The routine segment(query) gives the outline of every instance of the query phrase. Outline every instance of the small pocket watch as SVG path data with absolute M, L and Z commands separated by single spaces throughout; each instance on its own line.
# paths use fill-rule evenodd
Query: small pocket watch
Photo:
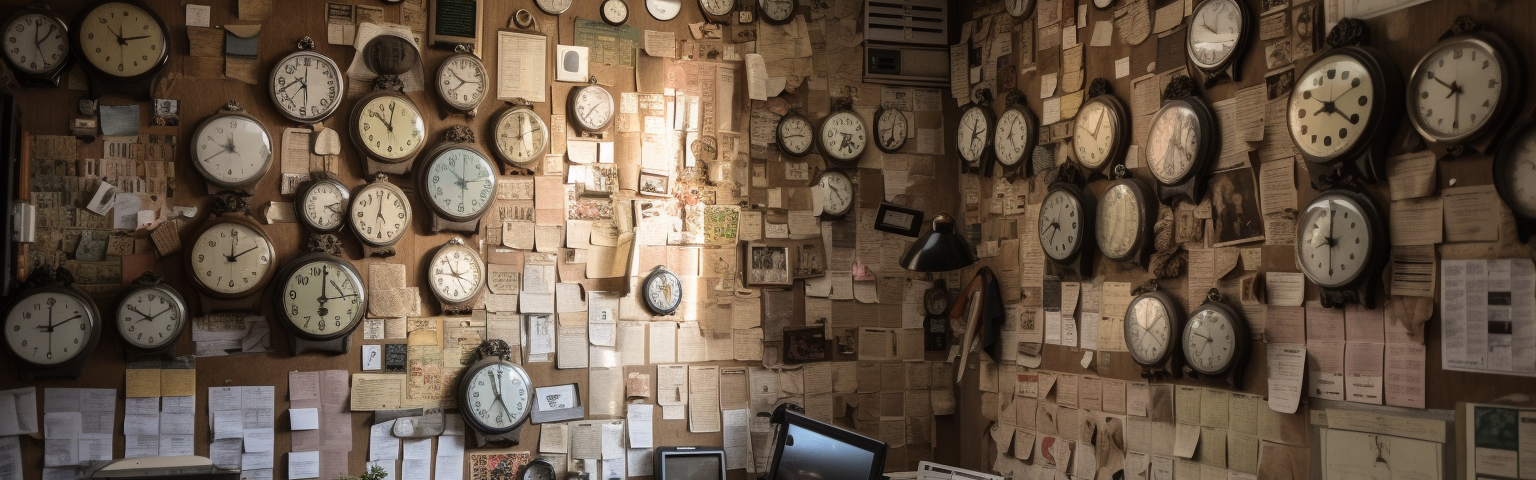
M 818 215 L 823 220 L 841 219 L 850 213 L 855 206 L 854 186 L 850 178 L 844 172 L 833 170 L 822 171 L 817 182 L 822 208 Z
M 469 51 L 465 45 L 461 44 L 456 47 L 456 53 L 445 60 L 439 67 L 436 77 L 436 91 L 440 100 L 447 106 L 442 112 L 442 118 L 447 118 L 450 110 L 462 114 L 471 120 L 475 117 L 477 108 L 481 101 L 485 99 L 489 87 L 487 70 L 479 57 Z
M 1211 89 L 1223 76 L 1235 82 L 1241 82 L 1242 60 L 1255 33 L 1253 15 L 1245 0 L 1204 0 L 1192 10 L 1190 24 L 1186 31 L 1186 51 L 1189 59 L 1205 76 L 1204 86 Z
M 1134 361 L 1142 367 L 1142 376 L 1149 379 L 1166 375 L 1181 376 L 1181 371 L 1177 364 L 1181 355 L 1177 353 L 1185 316 L 1179 303 L 1172 295 L 1153 289 L 1137 296 L 1129 304 L 1124 318 L 1123 333 L 1127 347 Z
M 326 172 L 311 172 L 311 180 L 301 185 L 296 195 L 299 223 L 315 233 L 335 233 L 345 226 L 346 211 L 351 199 L 351 193 L 348 187 L 333 175 Z
M 290 120 L 305 124 L 319 123 L 334 113 L 345 96 L 345 82 L 342 77 L 342 71 L 333 60 L 313 50 L 314 40 L 306 36 L 299 41 L 296 51 L 279 60 L 272 69 L 268 86 L 270 97 L 278 112 Z
M 263 288 L 271 280 L 277 264 L 276 251 L 260 223 L 250 216 L 246 197 L 232 192 L 223 192 L 216 196 L 210 209 L 211 215 L 204 226 L 191 236 L 195 239 L 190 248 L 185 249 L 187 269 L 200 296 L 200 306 L 205 313 L 220 310 L 255 311 Z
M 4 40 L 4 60 L 16 77 L 22 86 L 58 86 L 72 60 L 71 49 L 71 38 L 67 21 L 44 2 L 37 1 L 16 11 L 0 24 L 8 34 Z
M 348 210 L 347 223 L 358 237 L 367 255 L 385 257 L 395 255 L 394 245 L 401 239 L 410 227 L 412 216 L 412 210 L 407 196 L 399 187 L 391 183 L 385 175 L 381 173 L 376 175 L 375 180 L 361 187 L 353 196 Z
M 476 448 L 489 444 L 517 446 L 520 442 L 520 431 L 529 418 L 532 410 L 533 388 L 530 377 L 523 368 L 509 360 L 512 351 L 505 341 L 492 339 L 481 344 L 477 351 L 479 359 L 463 371 L 459 378 L 456 399 L 466 424 L 473 432 Z
M 1213 116 L 1207 104 L 1193 93 L 1193 81 L 1187 77 L 1181 76 L 1174 79 L 1164 94 L 1166 98 L 1162 106 L 1152 117 L 1146 145 L 1147 164 L 1158 183 L 1157 190 L 1160 201 L 1171 205 L 1182 199 L 1192 204 L 1200 201 L 1209 171 L 1220 151 L 1220 142 Z
M 1508 125 L 1508 120 L 1519 107 L 1524 83 L 1520 57 L 1497 35 L 1466 16 L 1457 19 L 1453 28 L 1423 56 L 1414 69 L 1407 86 L 1408 116 L 1417 132 L 1433 145 L 1442 146 L 1450 155 L 1462 155 L 1469 149 L 1485 152 L 1492 151 L 1491 144 Z
M 430 259 L 427 271 L 429 288 L 442 307 L 445 315 L 466 315 L 470 313 L 483 293 L 486 279 L 486 266 L 476 249 L 468 245 L 462 237 L 454 236 L 436 251 Z
M 1037 232 L 1039 243 L 1047 258 L 1059 265 L 1070 268 L 1076 261 L 1081 275 L 1091 275 L 1092 245 L 1094 235 L 1095 199 L 1081 186 L 1081 175 L 1075 167 L 1065 165 L 1058 167 L 1057 178 L 1053 180 L 1039 211 Z
M 375 173 L 404 174 L 409 172 L 425 141 L 425 129 L 423 117 L 414 101 L 403 93 L 403 82 L 398 78 L 418 65 L 421 56 L 414 43 L 399 36 L 385 34 L 370 40 L 361 53 L 366 63 L 379 75 L 374 82 L 375 91 L 362 96 L 353 106 L 350 122 L 352 142 L 359 148 L 365 161 L 365 169 L 368 176 Z
M 184 298 L 172 287 L 164 283 L 159 275 L 147 270 L 123 296 L 117 305 L 115 322 L 118 332 L 132 350 L 140 352 L 159 353 L 171 353 L 185 326 L 189 321 L 189 308 Z
M 904 146 L 910 125 L 907 116 L 900 109 L 892 107 L 882 107 L 875 112 L 876 122 L 876 130 L 877 140 L 876 145 L 882 152 L 893 153 L 898 151 Z
M 1322 306 L 1329 308 L 1342 307 L 1349 303 L 1359 304 L 1368 309 L 1375 308 L 1375 292 L 1389 253 L 1387 224 L 1383 216 L 1369 197 L 1351 190 L 1338 189 L 1323 192 L 1310 202 L 1301 214 L 1296 229 L 1297 241 L 1295 246 L 1296 260 L 1304 274 L 1318 287 Z
M 62 378 L 76 379 L 83 371 L 87 359 L 96 348 L 101 329 L 99 313 L 92 299 L 72 287 L 73 277 L 67 270 L 42 267 L 32 272 L 26 283 L 27 288 L 11 296 L 6 312 L 3 328 L 6 349 L 26 367 L 19 369 L 23 381 L 31 381 L 36 378 Z
M 204 178 L 217 189 L 232 189 L 249 193 L 272 167 L 272 139 L 268 131 L 261 122 L 249 114 L 235 101 L 230 101 L 222 110 L 201 122 L 194 131 L 195 145 L 193 164 Z
M 1020 91 L 1014 90 L 1007 97 L 1007 106 L 997 120 L 993 144 L 994 156 L 1005 174 L 1010 175 L 1021 172 L 1024 177 L 1033 176 L 1033 166 L 1032 155 L 1038 141 L 1039 120 L 1029 108 Z
M 991 176 L 990 155 L 992 151 L 992 136 L 995 131 L 995 118 L 990 105 L 990 96 L 981 91 L 973 103 L 965 107 L 956 126 L 956 146 L 962 161 L 963 173 L 971 173 Z
M 1321 190 L 1358 181 L 1371 184 L 1384 178 L 1387 146 L 1402 115 L 1403 82 L 1395 62 L 1382 51 L 1358 44 L 1365 38 L 1365 24 L 1358 19 L 1342 19 L 1329 37 L 1334 49 L 1320 55 L 1297 76 L 1288 104 L 1289 134 L 1306 163 L 1313 189 Z
M 1158 214 L 1158 201 L 1149 187 L 1139 180 L 1127 174 L 1124 165 L 1115 165 L 1116 179 L 1104 191 L 1097 204 L 1095 235 L 1100 252 L 1109 260 L 1138 266 L 1145 265 L 1152 249 L 1151 242 L 1152 231 Z
M 310 237 L 308 248 L 311 252 L 290 261 L 279 275 L 279 287 L 274 299 L 274 306 L 280 319 L 289 333 L 292 354 L 296 356 L 309 351 L 336 353 L 347 353 L 351 343 L 351 334 L 360 323 L 367 308 L 367 294 L 358 271 L 351 263 L 339 257 L 340 244 L 334 235 L 322 234 Z
M 647 309 L 655 315 L 662 316 L 670 315 L 676 312 L 682 302 L 683 290 L 680 278 L 674 273 L 662 266 L 657 265 L 647 276 L 642 283 L 643 302 Z
M 1244 316 L 1222 302 L 1218 289 L 1211 288 L 1204 303 L 1192 312 L 1183 328 L 1181 339 L 1183 356 L 1186 364 L 1185 373 L 1190 375 L 1223 376 L 1230 387 L 1235 390 L 1241 390 L 1243 386 L 1243 375 L 1248 360 L 1251 337 L 1250 328 Z
M 813 146 L 814 129 L 810 121 L 798 112 L 791 111 L 780 117 L 775 130 L 775 140 L 782 152 L 792 157 L 802 157 L 809 153 Z
M 430 208 L 433 216 L 432 232 L 448 230 L 472 233 L 476 232 L 482 215 L 490 209 L 495 191 L 497 167 L 475 144 L 472 131 L 468 126 L 454 125 L 448 132 L 447 141 L 427 154 L 426 159 L 417 175 L 419 191 Z
M 499 114 L 493 123 L 492 135 L 496 154 L 503 161 L 515 166 L 528 168 L 543 158 L 544 152 L 548 149 L 550 138 L 548 126 L 539 114 L 525 101 L 518 99 L 510 103 L 510 107 Z
M 1095 79 L 1090 92 L 1097 92 L 1080 108 L 1075 120 L 1072 139 L 1074 152 L 1078 162 L 1090 176 L 1102 172 L 1117 160 L 1123 158 L 1130 134 L 1129 123 L 1125 108 L 1121 102 L 1108 91 L 1109 82 L 1102 79 Z
M 847 106 L 836 110 L 822 120 L 817 136 L 817 145 L 823 157 L 836 166 L 847 167 L 855 167 L 869 145 L 869 132 L 863 119 L 855 111 Z
M 588 85 L 574 86 L 567 97 L 567 113 L 573 127 L 580 133 L 584 135 L 599 135 L 608 128 L 616 114 L 614 100 L 611 94 L 602 86 L 597 84 L 594 76 Z

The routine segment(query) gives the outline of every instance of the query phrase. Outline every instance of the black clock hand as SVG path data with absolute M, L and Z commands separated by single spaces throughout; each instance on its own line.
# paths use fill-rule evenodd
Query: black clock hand
M 148 35 L 143 35 L 145 36 L 129 37 L 123 38 L 122 41 L 136 40 L 140 39 L 149 38 L 151 37 Z
M 50 325 L 50 331 L 71 321 L 77 319 L 82 318 L 82 315 L 77 314 L 77 315 L 61 321 L 55 324 Z
M 143 320 L 151 320 L 154 318 L 146 314 L 139 310 L 133 305 L 128 305 L 127 310 L 131 311 L 140 315 L 143 317 Z
M 235 259 L 237 259 L 245 254 L 250 252 L 259 248 L 259 247 L 254 246 L 250 248 L 237 254 L 232 257 L 232 261 Z
M 1429 76 L 1430 79 L 1440 84 L 1449 90 L 1453 90 L 1452 94 L 1457 89 L 1450 84 L 1446 84 L 1445 82 L 1434 76 Z M 1451 96 L 1448 93 L 1447 97 Z

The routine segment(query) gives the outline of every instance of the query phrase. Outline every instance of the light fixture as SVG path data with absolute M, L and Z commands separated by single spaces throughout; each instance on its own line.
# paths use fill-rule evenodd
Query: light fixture
M 961 269 L 977 262 L 976 254 L 964 236 L 956 232 L 954 219 L 948 213 L 942 213 L 933 218 L 930 230 L 917 240 L 906 252 L 900 260 L 902 267 L 908 270 L 922 272 L 943 272 Z

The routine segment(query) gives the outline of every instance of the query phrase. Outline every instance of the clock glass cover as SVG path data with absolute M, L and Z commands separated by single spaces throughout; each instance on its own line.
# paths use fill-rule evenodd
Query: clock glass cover
M 180 295 L 168 287 L 161 285 L 143 285 L 130 290 L 119 304 L 116 314 L 118 331 L 129 344 L 142 349 L 154 349 L 162 347 L 178 338 L 188 315 L 187 305 Z
M 167 37 L 162 21 L 153 13 L 145 10 L 135 4 L 123 2 L 109 2 L 98 5 L 82 16 L 78 35 L 81 52 L 88 64 L 96 70 L 118 79 L 129 79 L 147 74 L 163 63 L 167 54 Z
M 344 226 L 343 220 L 351 195 L 349 190 L 338 181 L 331 179 L 324 179 L 315 181 L 301 192 L 299 199 L 300 218 L 308 228 L 321 232 L 335 232 Z
M 818 181 L 819 190 L 822 197 L 822 211 L 818 213 L 834 216 L 844 216 L 852 210 L 854 199 L 853 195 L 854 187 L 848 176 L 839 171 L 827 171 L 822 173 Z
M 435 253 L 430 262 L 430 286 L 434 294 L 441 300 L 448 303 L 456 304 L 469 301 L 479 292 L 485 277 L 484 273 L 485 267 L 479 255 L 461 242 L 450 243 L 441 248 Z
M 1320 286 L 1335 287 L 1346 285 L 1364 273 L 1372 252 L 1374 236 L 1385 233 L 1372 231 L 1372 224 L 1364 207 L 1349 197 L 1336 194 L 1324 193 L 1306 207 L 1298 224 L 1296 249 L 1298 261 L 1307 277 Z
M 610 124 L 614 114 L 614 101 L 610 93 L 602 87 L 595 85 L 581 86 L 573 93 L 569 102 L 571 116 L 576 127 L 584 132 L 593 133 L 603 130 Z
M 273 68 L 269 82 L 269 92 L 280 113 L 291 120 L 302 123 L 315 123 L 323 120 L 334 113 L 344 95 L 345 82 L 339 81 L 341 69 L 330 59 L 314 51 L 298 51 L 282 59 Z
M 563 13 L 571 7 L 573 0 L 535 0 L 537 7 L 546 14 L 553 15 L 558 15 Z
M 526 108 L 513 108 L 504 112 L 494 121 L 494 140 L 496 151 L 501 159 L 515 165 L 527 165 L 541 158 L 549 144 L 549 131 L 543 119 L 533 110 Z
M 1076 195 L 1066 190 L 1058 189 L 1050 192 L 1041 206 L 1039 217 L 1038 232 L 1040 244 L 1047 256 L 1056 261 L 1068 260 L 1081 249 L 1084 217 L 1083 207 Z
M 1536 121 L 1527 120 L 1514 129 L 1500 147 L 1494 158 L 1493 173 L 1495 187 L 1506 205 L 1518 216 L 1528 219 L 1536 218 Z
M 682 8 L 682 0 L 646 0 L 647 9 L 651 16 L 657 20 L 662 21 L 669 21 L 676 17 L 680 12 Z
M 353 198 L 349 212 L 350 223 L 355 233 L 366 243 L 377 246 L 392 245 L 401 238 L 410 224 L 411 216 L 410 206 L 401 191 L 387 183 L 375 182 L 366 186 Z
M 867 131 L 864 121 L 854 112 L 850 110 L 841 110 L 831 114 L 824 120 L 819 136 L 819 146 L 823 154 L 829 156 L 832 160 L 847 162 L 855 160 L 862 155 L 867 147 Z
M 489 159 L 474 149 L 466 147 L 454 147 L 441 152 L 428 162 L 422 178 L 423 194 L 435 211 L 444 217 L 457 221 L 462 221 L 478 217 L 489 208 L 495 188 L 496 181 L 495 177 L 496 169 Z
M 1488 42 L 1476 37 L 1458 37 L 1438 44 L 1424 56 L 1414 71 L 1409 84 L 1409 116 L 1417 130 L 1432 141 L 1453 142 L 1467 139 L 1483 131 L 1504 106 L 1509 77 L 1505 55 Z
M 994 145 L 994 151 L 999 163 L 1009 167 L 1017 165 L 1025 158 L 1030 155 L 1036 140 L 1038 122 L 1033 115 L 1019 108 L 1008 108 L 998 117 Z
M 1376 100 L 1375 84 L 1366 66 L 1353 56 L 1342 53 L 1330 53 L 1312 64 L 1303 74 L 1299 75 L 1289 101 L 1288 115 L 1290 135 L 1299 149 L 1312 158 L 1331 159 L 1347 151 L 1360 141 L 1365 128 L 1372 120 L 1372 103 Z
M 894 108 L 882 108 L 877 114 L 877 146 L 884 152 L 894 152 L 898 150 L 904 145 L 909 127 L 908 119 L 901 110 Z
M 758 9 L 762 16 L 771 23 L 787 23 L 793 17 L 795 9 L 795 0 L 758 0 Z
M 1108 102 L 1107 97 L 1099 96 L 1084 104 L 1077 117 L 1073 134 L 1073 144 L 1079 163 L 1089 170 L 1096 170 L 1101 168 L 1112 159 L 1116 152 L 1116 141 L 1121 132 L 1117 131 L 1119 127 L 1118 114 Z
M 1153 365 L 1162 362 L 1169 354 L 1174 339 L 1171 306 L 1158 296 L 1150 294 L 1144 294 L 1134 299 L 1128 309 L 1127 316 L 1124 326 L 1124 333 L 1128 349 L 1137 363 L 1143 365 Z
M 69 43 L 67 27 L 56 17 L 39 13 L 28 13 L 16 17 L 5 25 L 4 54 L 11 64 L 26 74 L 39 75 L 51 73 L 69 59 Z
M 10 350 L 24 361 L 39 365 L 55 365 L 67 362 L 87 352 L 98 321 L 94 306 L 88 303 L 79 294 L 60 288 L 41 288 L 24 292 L 12 305 L 5 319 L 4 330 L 5 339 Z
M 781 117 L 776 129 L 776 137 L 781 150 L 786 154 L 798 157 L 809 153 L 812 147 L 813 128 L 808 119 L 797 113 L 792 112 Z
M 659 268 L 654 271 L 644 280 L 643 287 L 644 298 L 647 308 L 657 315 L 670 315 L 680 306 L 682 297 L 682 285 L 678 276 L 665 268 Z
M 235 297 L 247 295 L 260 289 L 274 265 L 275 250 L 265 235 L 244 223 L 222 222 L 202 232 L 191 250 L 191 271 L 196 283 L 205 289 L 219 295 Z
M 307 255 L 295 261 L 282 281 L 278 296 L 278 305 L 288 324 L 296 328 L 295 334 L 308 338 L 321 340 L 335 338 L 351 332 L 361 318 L 366 307 L 361 279 L 355 270 L 338 258 L 325 254 Z
M 1147 225 L 1143 225 L 1143 209 L 1147 208 L 1128 182 L 1118 182 L 1105 190 L 1096 208 L 1096 227 L 1095 232 L 1097 243 L 1103 254 L 1112 259 L 1123 259 L 1131 254 Z
M 1156 113 L 1150 123 L 1147 144 L 1147 160 L 1151 171 L 1158 181 L 1164 184 L 1176 184 L 1182 181 L 1191 173 L 1196 162 L 1201 142 L 1199 120 L 1195 112 L 1185 104 L 1178 102 L 1168 102 Z
M 437 79 L 437 90 L 441 98 L 449 105 L 457 110 L 466 111 L 475 109 L 484 98 L 487 92 L 487 71 L 480 59 L 470 54 L 456 54 L 445 60 L 438 70 Z
M 957 126 L 957 148 L 963 160 L 973 163 L 979 161 L 991 142 L 990 136 L 992 132 L 991 120 L 984 110 L 985 106 L 973 105 L 964 111 Z
M 194 135 L 196 139 L 195 166 L 209 182 L 224 187 L 236 187 L 256 183 L 270 168 L 272 140 L 266 129 L 254 119 L 245 115 L 220 114 L 211 117 L 200 125 Z
M 491 434 L 502 434 L 517 429 L 527 418 L 531 410 L 531 382 L 526 372 L 515 364 L 504 362 L 487 362 L 465 373 L 461 393 L 463 403 L 460 407 L 467 422 L 478 431 Z
M 1238 353 L 1237 341 L 1247 341 L 1240 338 L 1235 320 L 1222 311 L 1207 306 L 1199 309 L 1192 315 L 1183 330 L 1182 351 L 1187 363 L 1198 372 L 1212 375 L 1224 372 L 1231 366 Z
M 1187 45 L 1189 57 L 1197 66 L 1207 69 L 1214 69 L 1225 65 L 1238 49 L 1240 40 L 1244 34 L 1244 13 L 1236 0 L 1208 0 L 1199 4 L 1192 15 L 1191 25 L 1187 31 Z

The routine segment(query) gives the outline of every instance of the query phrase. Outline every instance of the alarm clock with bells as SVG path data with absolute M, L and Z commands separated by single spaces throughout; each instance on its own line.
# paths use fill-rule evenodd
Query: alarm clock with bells
M 438 98 L 447 107 L 441 110 L 441 118 L 446 119 L 450 112 L 461 114 L 471 120 L 475 117 L 478 105 L 485 99 L 489 88 L 488 80 L 489 74 L 479 57 L 469 52 L 469 47 L 461 43 L 455 47 L 456 53 L 445 60 L 438 68 L 435 85 Z
M 783 153 L 792 157 L 803 157 L 812 150 L 813 144 L 814 129 L 810 121 L 799 113 L 792 110 L 779 118 L 775 131 L 775 141 Z
M 384 174 L 378 173 L 374 181 L 361 187 L 353 196 L 348 210 L 347 223 L 358 238 L 366 256 L 392 257 L 396 252 L 394 246 L 404 235 L 411 225 L 412 211 L 408 198 L 399 187 L 391 183 Z
M 447 133 L 447 141 L 426 154 L 426 160 L 416 174 L 419 192 L 430 208 L 433 219 L 431 230 L 435 233 L 446 230 L 473 233 L 477 232 L 482 215 L 491 208 L 496 185 L 496 166 L 488 156 L 475 145 L 472 130 L 465 125 L 454 125 Z
M 1221 294 L 1213 287 L 1208 293 L 1205 302 L 1191 313 L 1180 338 L 1185 365 L 1184 370 L 1187 375 L 1223 376 L 1228 385 L 1235 390 L 1241 390 L 1243 385 L 1243 375 L 1248 361 L 1251 335 L 1249 326 L 1245 318 L 1235 310 L 1221 302 Z
M 906 115 L 899 108 L 883 106 L 875 112 L 877 140 L 876 145 L 882 152 L 893 153 L 898 151 L 904 146 L 910 124 Z
M 1142 366 L 1142 377 L 1151 379 L 1167 375 L 1178 376 L 1182 375 L 1178 365 L 1180 340 L 1185 316 L 1181 306 L 1174 297 L 1164 292 L 1153 289 L 1137 296 L 1129 304 L 1124 318 L 1123 333 L 1128 350 L 1136 363 Z
M 329 58 L 315 51 L 313 39 L 306 36 L 301 39 L 297 45 L 298 50 L 279 60 L 273 67 L 268 84 L 269 96 L 280 114 L 292 121 L 304 124 L 314 124 L 323 121 L 335 112 L 344 96 L 346 82 L 341 80 L 342 72 L 336 63 Z
M 1002 114 L 998 116 L 995 129 L 993 147 L 994 157 L 1006 176 L 1022 175 L 1027 177 L 1033 175 L 1033 153 L 1037 145 L 1039 120 L 1029 108 L 1021 91 L 1013 90 L 1007 97 L 1007 105 Z
M 1125 107 L 1109 90 L 1109 82 L 1103 79 L 1094 79 L 1090 91 L 1091 98 L 1081 107 L 1074 123 L 1072 139 L 1074 155 L 1086 174 L 1091 176 L 1102 172 L 1117 159 L 1121 159 L 1129 142 L 1130 130 Z
M 583 136 L 600 136 L 610 125 L 616 113 L 612 95 L 603 87 L 597 84 L 595 77 L 591 77 L 588 85 L 575 86 L 571 90 L 567 98 L 567 114 L 573 127 Z
M 955 128 L 956 136 L 955 142 L 962 161 L 962 173 L 971 173 L 990 177 L 992 165 L 989 161 L 992 147 L 992 135 L 995 131 L 995 119 L 990 104 L 990 97 L 984 90 L 977 93 L 975 101 L 965 107 Z
M 164 283 L 161 277 L 152 271 L 145 271 L 124 294 L 115 311 L 117 331 L 125 341 L 130 351 L 140 353 L 171 353 L 184 328 L 188 323 L 190 310 L 184 298 L 172 287 Z
M 367 307 L 367 294 L 358 271 L 350 263 L 339 257 L 340 244 L 334 235 L 323 234 L 310 237 L 308 248 L 310 252 L 289 262 L 278 276 L 278 289 L 274 297 L 274 307 L 281 322 L 290 334 L 290 345 L 294 356 L 311 351 L 334 353 L 347 353 L 351 343 L 351 334 L 361 322 Z
M 1528 242 L 1533 233 L 1536 233 L 1536 119 L 1526 119 L 1513 128 L 1500 146 L 1493 160 L 1493 176 L 1495 189 L 1505 204 L 1512 211 L 1519 237 L 1522 242 Z
M 1341 307 L 1348 303 L 1357 303 L 1368 309 L 1374 308 L 1374 294 L 1389 253 L 1387 224 L 1383 216 L 1369 197 L 1349 190 L 1330 190 L 1321 193 L 1309 203 L 1301 214 L 1297 224 L 1296 261 L 1307 278 L 1319 287 L 1321 304 L 1326 308 Z
M 641 291 L 644 306 L 653 314 L 659 316 L 673 315 L 682 303 L 683 289 L 680 278 L 674 273 L 662 266 L 657 265 L 642 282 Z
M 466 315 L 471 313 L 484 291 L 487 267 L 476 249 L 468 245 L 462 237 L 454 236 L 436 250 L 428 262 L 427 279 L 430 290 L 437 299 L 445 315 Z
M 7 33 L 3 42 L 3 58 L 19 83 L 23 86 L 58 87 L 71 61 L 71 38 L 67 22 L 44 2 L 37 1 L 14 12 L 0 24 Z
M 1094 231 L 1096 242 L 1101 253 L 1109 260 L 1135 266 L 1145 265 L 1152 250 L 1152 231 L 1158 215 L 1158 202 L 1150 187 L 1141 181 L 1129 175 L 1124 165 L 1115 165 L 1115 179 L 1104 191 L 1098 200 Z
M 478 360 L 465 369 L 459 378 L 456 400 L 466 425 L 472 431 L 475 447 L 483 447 L 489 444 L 514 446 L 520 444 L 520 430 L 529 418 L 532 410 L 532 387 L 530 377 L 523 368 L 509 360 L 511 352 L 506 342 L 498 339 L 491 339 L 483 342 L 477 350 Z
M 1245 0 L 1204 0 L 1192 10 L 1190 25 L 1186 30 L 1186 50 L 1188 58 L 1205 76 L 1204 86 L 1211 89 L 1223 76 L 1235 82 L 1241 81 L 1242 60 L 1255 33 L 1253 15 Z
M 101 329 L 99 313 L 92 299 L 74 288 L 72 275 L 64 269 L 55 270 L 46 266 L 33 271 L 26 282 L 26 288 L 11 296 L 3 325 L 6 349 L 25 366 L 19 369 L 23 382 L 39 378 L 62 378 L 77 379 L 83 370 L 87 359 L 96 348 Z
M 311 179 L 300 186 L 296 194 L 296 207 L 298 211 L 298 222 L 314 233 L 335 233 L 345 226 L 346 211 L 351 199 L 351 193 L 347 186 L 329 172 L 310 172 Z
M 1520 107 L 1524 72 L 1517 53 L 1497 35 L 1466 16 L 1457 19 L 1453 28 L 1423 56 L 1413 70 L 1408 82 L 1408 116 L 1417 132 L 1432 145 L 1442 147 L 1450 155 L 1462 155 L 1469 149 L 1488 153 L 1499 133 L 1507 127 L 1509 118 Z
M 1091 244 L 1094 238 L 1095 198 L 1082 186 L 1081 175 L 1076 168 L 1069 165 L 1063 165 L 1057 168 L 1057 176 L 1052 182 L 1039 211 L 1037 232 L 1039 243 L 1047 258 L 1058 265 L 1071 268 L 1077 263 L 1077 273 L 1087 276 L 1092 274 L 1092 263 Z
M 404 174 L 412 170 L 413 164 L 425 141 L 425 130 L 423 117 L 414 101 L 405 95 L 399 76 L 415 68 L 420 61 L 420 53 L 410 40 L 391 34 L 382 34 L 370 40 L 361 53 L 367 65 L 380 75 L 375 79 L 375 91 L 362 96 L 353 106 L 350 122 L 350 134 L 352 142 L 362 152 L 366 174 L 371 175 L 377 173 Z
M 829 170 L 821 172 L 817 181 L 817 190 L 822 208 L 818 215 L 822 220 L 829 220 L 840 219 L 852 212 L 855 203 L 854 186 L 851 179 L 842 171 Z
M 824 158 L 830 161 L 833 166 L 846 167 L 855 167 L 867 148 L 869 141 L 869 132 L 863 119 L 849 107 L 836 109 L 822 121 L 817 134 L 817 146 Z
M 1401 74 L 1392 59 L 1380 50 L 1356 44 L 1366 36 L 1364 22 L 1346 18 L 1339 23 L 1328 37 L 1335 48 L 1318 56 L 1296 79 L 1288 104 L 1288 129 L 1291 139 L 1305 160 L 1312 186 L 1317 191 L 1356 180 L 1371 184 L 1384 178 L 1387 145 L 1401 116 L 1403 92 Z
M 925 351 L 943 351 L 948 348 L 950 332 L 948 317 L 951 301 L 944 279 L 939 279 L 934 281 L 931 287 L 925 291 L 923 302 L 925 316 L 924 325 Z
M 511 106 L 498 115 L 493 122 L 492 132 L 494 151 L 501 160 L 517 167 L 529 168 L 542 158 L 549 145 L 550 135 L 547 124 L 531 107 L 531 103 L 519 98 L 509 102 Z
M 79 17 L 75 28 L 73 42 L 89 80 L 92 99 L 109 94 L 120 95 L 139 100 L 148 100 L 151 84 L 167 63 L 171 49 L 169 31 L 164 22 L 150 7 L 136 0 L 119 0 L 101 3 L 91 8 Z
M 272 137 L 261 122 L 249 114 L 236 102 L 231 100 L 222 110 L 201 122 L 194 131 L 195 144 L 193 165 L 211 186 L 210 190 L 229 189 L 249 193 L 272 167 Z
M 204 313 L 222 310 L 257 311 L 261 290 L 271 280 L 277 264 L 276 251 L 260 223 L 250 216 L 246 196 L 231 192 L 221 192 L 214 199 L 210 208 L 211 215 L 204 226 L 192 235 L 193 243 L 185 250 L 187 270 L 200 297 L 200 307 Z
M 1164 95 L 1165 101 L 1159 110 L 1153 114 L 1148 130 L 1148 137 L 1145 149 L 1147 164 L 1157 182 L 1158 200 L 1171 205 L 1181 199 L 1193 204 L 1201 200 L 1209 171 L 1220 151 L 1220 139 L 1214 117 L 1204 101 L 1193 95 L 1193 81 L 1181 75 L 1173 80 Z

